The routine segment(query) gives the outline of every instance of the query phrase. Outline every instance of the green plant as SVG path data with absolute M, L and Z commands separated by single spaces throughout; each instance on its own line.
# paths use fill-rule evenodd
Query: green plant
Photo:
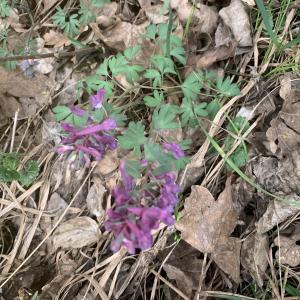
M 3 17 L 4 18 L 9 16 L 10 14 L 10 6 L 8 5 L 8 1 L 6 0 L 1 0 L 0 3 L 0 13 L 1 17 Z
M 79 34 L 79 22 L 77 18 L 79 14 L 74 14 L 70 15 L 63 9 L 59 7 L 58 6 L 57 11 L 53 16 L 52 19 L 54 24 L 64 31 L 64 34 L 68 36 L 73 37 Z
M 17 153 L 0 153 L 0 181 L 5 182 L 11 182 L 15 180 L 20 182 L 22 185 L 27 186 L 31 185 L 38 175 L 39 173 L 39 169 L 38 165 L 36 161 L 30 160 L 22 166 L 21 161 L 21 155 Z

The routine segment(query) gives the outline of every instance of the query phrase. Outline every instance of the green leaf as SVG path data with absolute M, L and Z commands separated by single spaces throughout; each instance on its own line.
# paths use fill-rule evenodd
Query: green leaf
M 128 66 L 128 62 L 125 57 L 121 54 L 119 52 L 119 54 L 111 58 L 108 63 L 110 70 L 111 71 L 113 76 L 116 76 L 121 73 L 126 73 L 127 68 Z
M 68 36 L 73 37 L 79 34 L 79 22 L 77 18 L 79 16 L 76 14 L 70 15 L 69 18 L 67 12 L 62 9 L 58 7 L 56 12 L 52 18 L 54 24 L 64 31 L 64 34 Z
M 162 86 L 162 77 L 158 70 L 152 69 L 147 69 L 145 73 L 144 72 L 144 77 L 148 79 L 154 79 L 153 82 L 153 87 L 155 88 L 159 86 Z
M 124 52 L 124 54 L 127 59 L 127 60 L 132 61 L 140 50 L 141 50 L 141 46 L 137 45 L 138 46 L 135 46 L 127 48 L 126 49 Z
M 90 76 L 85 78 L 82 82 L 86 84 L 86 89 L 89 94 L 92 94 L 98 91 L 100 88 L 104 88 L 105 90 L 105 99 L 107 99 L 112 95 L 114 87 L 114 85 L 112 81 L 105 81 L 98 78 L 100 77 L 96 75 L 94 76 Z
M 12 70 L 16 69 L 17 65 L 17 62 L 15 61 L 7 61 L 0 64 L 4 66 L 4 68 L 6 68 L 8 70 Z M 11 56 L 15 55 L 14 54 L 2 48 L 0 48 L 0 57 Z
M 299 297 L 300 295 L 300 291 L 296 288 L 290 284 L 287 284 L 285 288 L 285 290 L 289 295 Z
M 93 5 L 97 7 L 101 7 L 105 5 L 106 4 L 112 2 L 109 0 L 93 0 L 91 1 Z
M 0 3 L 0 14 L 2 18 L 8 17 L 10 14 L 10 6 L 8 5 L 8 1 L 6 0 L 1 0 Z
M 208 115 L 208 113 L 206 109 L 207 105 L 207 103 L 206 102 L 196 105 L 194 105 L 194 111 L 196 115 L 200 117 L 204 117 Z
M 158 168 L 154 169 L 153 174 L 156 176 L 161 174 L 164 173 L 172 171 L 175 167 L 174 163 L 176 160 L 173 156 L 164 152 L 162 148 L 159 144 L 148 142 L 150 143 L 145 143 L 144 150 L 146 160 L 150 162 L 158 163 Z
M 79 34 L 79 20 L 77 19 L 78 15 L 76 14 L 72 14 L 74 15 L 69 16 L 69 22 L 67 22 L 64 28 L 64 34 L 67 36 L 73 37 Z
M 195 72 L 190 73 L 188 76 L 185 80 L 181 86 L 185 98 L 192 101 L 196 99 L 202 87 L 202 86 L 199 80 L 199 73 Z
M 151 57 L 151 61 L 160 72 L 163 75 L 168 73 L 176 75 L 175 66 L 173 60 L 167 57 L 160 55 L 155 55 Z
M 58 122 L 59 122 L 67 118 L 71 113 L 71 111 L 69 107 L 65 106 L 57 106 L 52 109 L 53 113 L 54 111 L 55 116 L 55 120 Z
M 146 32 L 144 36 L 149 39 L 151 40 L 155 40 L 157 30 L 157 26 L 155 24 L 151 24 L 146 28 Z
M 158 92 L 156 89 L 154 92 L 154 97 L 150 96 L 145 96 L 144 99 L 145 104 L 150 107 L 155 107 L 159 105 L 163 100 L 163 93 Z
M 142 167 L 141 163 L 135 160 L 128 160 L 127 162 L 126 160 L 125 168 L 128 174 L 137 179 L 140 178 L 141 178 L 141 173 Z
M 93 12 L 88 9 L 89 8 L 84 5 L 83 1 L 80 1 L 80 8 L 79 12 L 78 12 L 80 16 L 79 21 L 81 24 L 86 25 L 90 23 L 95 21 L 96 19 L 96 17 Z
M 130 122 L 127 130 L 123 135 L 118 138 L 119 143 L 121 148 L 126 150 L 130 150 L 132 149 L 135 154 L 140 158 L 141 158 L 141 153 L 140 146 L 144 144 L 145 143 L 147 139 L 144 135 L 145 126 L 140 123 Z
M 187 157 L 182 157 L 174 161 L 176 169 L 179 170 L 184 169 L 187 164 L 191 162 L 189 158 Z
M 187 126 L 187 125 L 193 128 L 198 124 L 198 121 L 195 115 L 193 108 L 193 104 L 191 99 L 183 98 L 183 100 L 180 109 L 181 107 L 181 118 L 182 126 Z
M 107 76 L 109 75 L 108 70 L 108 61 L 109 61 L 106 57 L 104 60 L 98 68 L 96 72 L 97 75 L 103 76 Z
M 221 106 L 218 100 L 214 100 L 212 101 L 208 104 L 206 109 L 207 109 L 209 119 L 212 120 L 214 119 L 219 110 L 220 110 Z
M 170 55 L 174 57 L 183 65 L 187 64 L 186 63 L 185 50 L 183 47 L 178 47 L 174 48 L 170 51 Z
M 54 25 L 58 26 L 59 28 L 63 29 L 66 23 L 67 16 L 67 12 L 60 7 L 57 7 L 57 11 L 56 12 L 53 16 L 52 18 Z
M 174 122 L 174 120 L 179 111 L 179 109 L 177 106 L 169 104 L 165 104 L 167 105 L 163 105 L 159 108 L 156 108 L 153 114 L 152 118 L 152 122 L 153 128 L 157 130 L 170 129 L 176 129 L 180 127 L 180 125 L 176 122 Z
M 115 119 L 116 122 L 118 126 L 122 127 L 125 125 L 125 121 L 127 120 L 126 116 L 122 113 L 122 109 L 121 108 L 117 108 L 115 107 L 110 103 L 105 102 L 103 105 L 108 116 L 114 119 Z
M 145 69 L 141 66 L 137 65 L 128 65 L 126 68 L 126 73 L 124 69 L 124 74 L 126 75 L 126 79 L 131 83 L 133 83 L 137 81 L 140 77 L 139 72 L 143 71 Z
M 21 184 L 27 187 L 28 186 L 32 184 L 33 182 L 37 177 L 39 173 L 39 167 L 36 161 L 32 161 L 31 159 L 25 166 L 24 171 L 23 169 L 20 173 L 20 180 Z
M 82 126 L 86 125 L 88 118 L 88 113 L 85 113 L 84 116 L 81 117 L 74 114 L 72 114 L 72 124 L 73 124 L 77 127 L 84 127 Z
M 97 109 L 93 112 L 92 113 L 92 117 L 93 121 L 100 123 L 102 122 L 105 116 L 105 112 L 102 107 Z
M 236 96 L 240 94 L 240 90 L 237 84 L 231 83 L 230 79 L 227 77 L 223 82 L 223 78 L 218 77 L 217 80 L 217 84 L 216 86 L 219 92 L 225 97 L 232 97 Z

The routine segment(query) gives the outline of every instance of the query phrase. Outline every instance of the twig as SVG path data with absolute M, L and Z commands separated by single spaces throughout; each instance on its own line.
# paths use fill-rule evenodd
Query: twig
M 94 47 L 80 49 L 72 51 L 63 51 L 61 52 L 57 51 L 49 53 L 41 53 L 25 55 L 21 55 L 9 56 L 0 57 L 0 62 L 15 61 L 31 59 L 40 59 L 53 57 L 60 58 L 71 57 L 78 54 L 88 54 L 95 51 L 100 48 L 102 47 L 100 46 L 96 46 Z

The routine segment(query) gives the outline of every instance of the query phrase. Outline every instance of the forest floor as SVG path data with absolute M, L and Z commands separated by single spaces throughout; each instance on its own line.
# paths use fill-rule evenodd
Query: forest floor
M 206 0 L 80 0 L 0 0 L 0 300 L 93 299 L 233 299 L 300 299 L 300 61 L 300 1 Z M 169 188 L 167 179 L 150 174 L 162 169 L 165 175 L 170 166 L 176 166 L 176 188 L 180 187 L 174 214 L 174 224 L 167 217 L 154 224 L 127 212 L 141 227 L 139 232 L 132 231 L 127 238 L 116 235 L 116 228 L 108 225 L 119 205 L 117 187 L 127 188 L 122 164 L 126 160 L 127 179 L 134 181 L 136 191 L 147 191 L 139 203 L 145 210 L 164 187 Z M 118 144 L 107 144 L 104 153 L 88 149 L 81 152 L 66 142 L 66 133 L 76 136 L 93 122 L 104 122 L 105 114 Z M 174 151 L 173 162 L 165 145 L 166 141 Z M 166 180 L 161 186 L 154 188 L 157 180 Z M 66 120 L 75 127 L 70 128 L 65 125 Z M 152 235 L 147 236 L 146 223 Z M 156 196 L 149 196 L 151 187 Z

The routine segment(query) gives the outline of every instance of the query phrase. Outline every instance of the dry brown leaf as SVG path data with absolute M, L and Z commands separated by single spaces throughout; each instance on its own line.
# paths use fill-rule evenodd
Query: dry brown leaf
M 220 243 L 211 256 L 220 269 L 230 276 L 236 283 L 240 283 L 240 257 L 241 241 L 237 238 L 230 237 L 224 239 L 224 244 Z
M 98 162 L 96 167 L 94 170 L 93 174 L 98 174 L 104 176 L 109 174 L 116 170 L 119 165 L 119 161 L 118 154 L 116 150 L 112 150 L 114 151 L 107 151 L 106 154 L 103 159 L 99 162 Z
M 244 268 L 248 271 L 257 284 L 261 287 L 263 286 L 263 283 L 265 272 L 268 266 L 268 247 L 269 245 L 268 240 L 268 236 L 265 234 L 260 234 L 256 233 L 255 235 L 252 235 L 246 238 L 242 245 L 241 256 L 241 263 Z
M 287 74 L 281 81 L 280 95 L 284 100 L 282 108 L 277 117 L 271 121 L 271 126 L 267 132 L 267 136 L 272 146 L 272 150 L 280 150 L 281 154 L 289 154 L 291 151 L 299 149 L 300 141 L 300 134 L 299 130 L 300 126 L 300 105 L 299 101 L 300 93 L 300 79 L 291 79 Z
M 52 30 L 50 30 L 50 31 L 44 34 L 43 38 L 45 42 L 45 45 L 49 45 L 54 47 L 55 48 L 59 48 L 65 46 L 67 46 L 71 44 L 70 40 L 63 34 L 59 32 Z
M 206 5 L 199 3 L 197 4 L 196 11 L 192 13 L 193 10 L 192 5 L 188 0 L 170 0 L 170 4 L 171 8 L 176 10 L 179 20 L 183 23 L 187 22 L 187 21 L 192 15 L 194 16 L 191 25 L 194 31 L 201 33 L 205 33 L 212 34 L 215 30 L 217 26 L 218 16 L 217 12 L 210 7 Z
M 186 295 L 192 299 L 193 294 L 197 290 L 202 269 L 203 261 L 202 256 L 199 251 L 192 247 L 187 243 L 181 240 L 171 254 L 168 259 L 166 263 L 162 266 L 166 272 L 169 279 L 176 281 L 176 286 Z M 169 255 L 169 250 L 166 249 L 162 251 L 165 255 Z
M 30 79 L 24 76 L 21 72 L 17 71 L 8 71 L 1 67 L 0 68 L 0 89 L 1 93 L 11 95 L 15 97 L 27 97 L 36 98 L 36 100 L 40 105 L 49 104 L 50 98 L 50 94 L 47 85 L 48 78 L 44 75 L 38 73 L 34 78 Z
M 283 222 L 288 218 L 296 214 L 300 209 L 277 200 L 272 200 L 269 204 L 266 211 L 257 223 L 256 228 L 257 228 L 257 232 L 261 234 L 267 232 L 273 228 L 273 227 L 278 225 Z M 299 197 L 295 195 L 285 195 L 285 198 L 300 202 L 300 197 Z
M 220 10 L 219 14 L 223 21 L 231 30 L 235 39 L 240 47 L 248 47 L 252 46 L 251 29 L 250 24 L 249 17 L 241 0 L 232 0 L 230 5 Z
M 180 232 L 181 230 L 182 238 L 191 245 L 203 253 L 211 253 L 215 251 L 219 243 L 224 244 L 224 239 L 228 238 L 233 231 L 236 225 L 238 219 L 238 215 L 232 203 L 231 188 L 230 182 L 228 180 L 225 188 L 216 201 L 209 191 L 205 187 L 199 186 L 192 186 L 192 191 L 190 196 L 185 201 L 184 209 L 180 220 L 175 225 Z
M 65 222 L 59 225 L 53 234 L 52 239 L 53 245 L 55 249 L 62 248 L 64 249 L 69 248 L 73 249 L 76 248 L 81 248 L 88 245 L 96 243 L 98 240 L 100 235 L 100 231 L 97 223 L 92 219 L 88 217 L 76 217 Z
M 232 43 L 228 46 L 223 46 L 217 47 L 213 49 L 205 51 L 204 53 L 195 57 L 196 65 L 197 69 L 205 69 L 209 67 L 215 63 L 229 58 L 234 56 L 236 45 L 236 43 Z
M 142 34 L 144 34 L 147 26 L 149 25 L 149 22 L 145 22 L 140 25 L 130 24 L 132 23 L 118 21 L 112 28 L 107 29 L 104 31 L 98 32 L 99 37 L 110 47 L 119 51 L 123 51 L 127 48 L 133 46 L 137 44 Z
M 162 12 L 163 5 L 154 5 L 149 7 L 145 10 L 145 13 L 150 22 L 154 24 L 166 23 L 168 20 L 168 16 L 164 15 Z
M 102 205 L 103 201 L 104 193 L 105 195 L 106 190 L 102 183 L 102 181 L 98 178 L 94 178 L 93 181 L 94 183 L 90 188 L 88 192 L 87 199 L 86 197 L 87 206 L 91 215 L 102 218 L 104 216 L 105 212 Z
M 278 235 L 280 237 L 276 237 L 274 241 L 275 246 L 278 246 L 279 248 L 276 253 L 276 257 L 279 263 L 282 264 L 288 265 L 291 267 L 295 267 L 299 265 L 300 265 L 300 247 L 297 243 L 299 242 L 300 238 L 300 228 L 298 225 L 295 230 L 291 236 Z

